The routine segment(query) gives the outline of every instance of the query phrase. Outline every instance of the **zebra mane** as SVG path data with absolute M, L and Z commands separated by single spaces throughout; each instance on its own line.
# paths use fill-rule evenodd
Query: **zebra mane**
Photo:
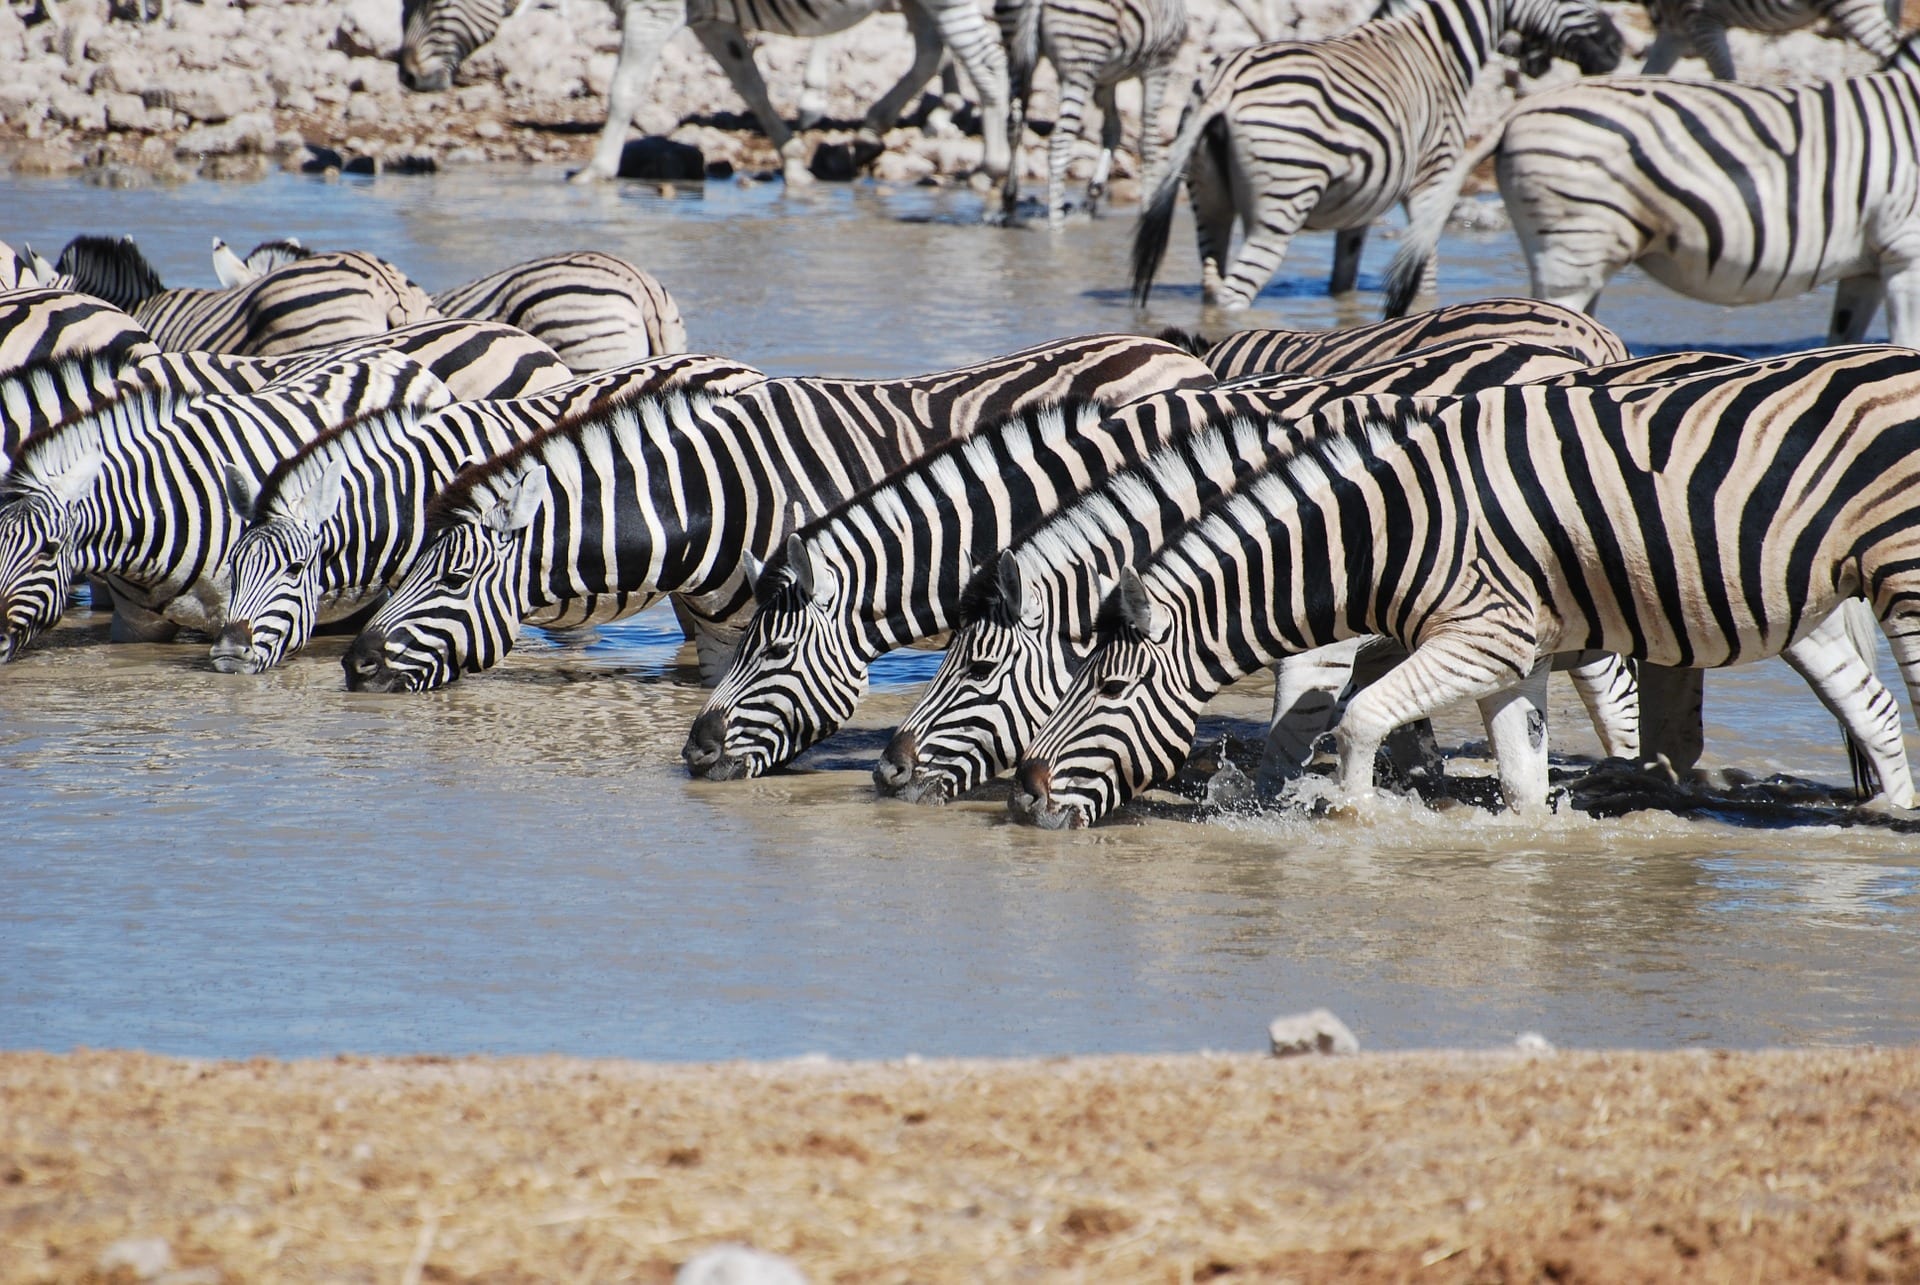
M 551 444 L 562 441 L 578 442 L 595 430 L 611 434 L 627 423 L 636 423 L 648 407 L 686 406 L 693 415 L 721 397 L 701 389 L 650 389 L 634 386 L 619 390 L 581 410 L 560 419 L 506 451 L 461 470 L 430 502 L 425 517 L 427 531 L 434 535 L 478 515 L 482 506 L 480 495 L 490 491 L 496 480 L 517 478 L 530 464 L 540 462 L 541 455 Z
M 287 494 L 289 487 L 298 482 L 308 485 L 324 471 L 328 457 L 348 434 L 371 435 L 370 426 L 376 426 L 382 439 L 400 436 L 423 416 L 433 414 L 432 409 L 408 405 L 398 405 L 365 410 L 303 444 L 298 451 L 280 462 L 262 482 L 254 498 L 252 517 L 257 519 L 275 511 Z
M 0 482 L 0 496 L 10 498 L 66 471 L 93 449 L 106 449 L 111 455 L 115 443 L 143 430 L 145 426 L 171 419 L 190 397 L 175 390 L 144 385 L 131 387 L 105 402 L 28 436 L 20 445 L 11 470 Z
M 899 507 L 896 485 L 911 475 L 928 474 L 934 491 L 955 492 L 962 485 L 958 463 L 966 452 L 993 452 L 994 443 L 1017 431 L 1034 437 L 1043 419 L 1057 415 L 1071 422 L 1091 413 L 1098 419 L 1106 417 L 1107 403 L 1075 396 L 1012 412 L 977 428 L 967 436 L 951 438 L 905 463 L 866 489 L 853 494 L 798 529 L 797 536 L 809 544 L 835 529 L 852 510 L 877 506 Z M 781 605 L 792 582 L 784 543 L 769 559 L 754 587 L 756 602 L 763 607 Z
M 89 351 L 48 358 L 37 358 L 0 373 L 0 390 L 22 386 L 50 391 L 102 376 L 117 377 L 123 365 L 119 355 L 110 351 Z M 109 400 L 117 400 L 123 393 L 115 392 Z
M 113 237 L 83 234 L 72 239 L 62 250 L 56 262 L 56 271 L 72 279 L 76 290 L 104 300 L 124 310 L 129 310 L 165 289 L 163 282 L 138 249 L 131 236 Z
M 1203 358 L 1212 345 L 1199 333 L 1178 327 L 1168 326 L 1159 331 L 1154 337 L 1179 349 L 1196 358 Z
M 262 241 L 251 249 L 242 260 L 246 266 L 262 273 L 314 256 L 315 251 L 305 246 L 296 238 L 287 237 Z

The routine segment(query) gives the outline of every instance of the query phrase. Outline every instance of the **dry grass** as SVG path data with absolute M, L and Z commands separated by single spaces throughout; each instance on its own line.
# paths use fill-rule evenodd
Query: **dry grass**
M 552 1059 L 201 1063 L 122 1053 L 0 1055 L 0 1278 L 89 1280 L 104 1247 L 124 1236 L 164 1236 L 178 1264 L 227 1281 L 667 1280 L 676 1264 L 712 1241 L 741 1240 L 794 1257 L 815 1281 L 1335 1279 L 1365 1281 L 1920 1279 L 1920 1049 L 1745 1054 L 1394 1055 L 1284 1063 L 1241 1056 L 1092 1058 L 1041 1062 L 803 1063 L 678 1066 Z

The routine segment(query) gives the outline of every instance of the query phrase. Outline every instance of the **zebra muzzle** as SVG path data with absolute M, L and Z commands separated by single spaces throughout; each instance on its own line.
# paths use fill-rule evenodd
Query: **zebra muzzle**
M 247 672 L 249 658 L 253 648 L 253 630 L 249 620 L 239 619 L 229 621 L 217 636 L 210 649 L 213 667 L 217 672 L 228 673 Z
M 883 793 L 898 794 L 911 783 L 919 758 L 916 735 L 908 729 L 896 732 L 889 740 L 873 773 L 876 786 Z
M 348 690 L 386 693 L 400 690 L 404 686 L 402 676 L 387 665 L 383 654 L 387 640 L 385 633 L 369 630 L 360 634 L 342 657 L 342 665 Z
M 1016 771 L 1016 787 L 1008 802 L 1009 809 L 1022 819 L 1046 829 L 1084 828 L 1088 823 L 1087 812 L 1076 804 L 1056 804 L 1051 793 L 1051 763 L 1044 759 L 1031 759 L 1022 763 Z
M 729 759 L 725 753 L 727 718 L 722 710 L 707 710 L 697 718 L 682 749 L 682 756 L 692 777 L 716 780 L 734 779 L 744 774 L 744 767 L 737 760 Z

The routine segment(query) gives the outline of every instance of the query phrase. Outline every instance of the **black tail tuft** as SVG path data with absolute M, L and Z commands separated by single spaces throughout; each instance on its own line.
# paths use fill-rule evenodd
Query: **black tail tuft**
M 1150 293 L 1153 281 L 1165 253 L 1181 180 L 1179 172 L 1169 170 L 1156 190 L 1136 229 L 1132 252 L 1132 293 L 1137 304 L 1144 307 Z
M 1204 337 L 1196 332 L 1176 327 L 1165 327 L 1154 336 L 1160 340 L 1180 349 L 1197 358 L 1204 357 L 1212 346 Z

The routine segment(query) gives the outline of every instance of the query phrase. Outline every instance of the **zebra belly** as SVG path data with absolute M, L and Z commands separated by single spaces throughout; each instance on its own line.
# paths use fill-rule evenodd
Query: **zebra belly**
M 1688 297 L 1724 305 L 1749 305 L 1793 297 L 1842 279 L 1877 274 L 1880 265 L 1867 254 L 1834 255 L 1808 263 L 1762 263 L 1726 258 L 1710 264 L 1705 246 L 1683 247 L 1676 253 L 1649 254 L 1638 260 L 1640 268 L 1656 281 Z

